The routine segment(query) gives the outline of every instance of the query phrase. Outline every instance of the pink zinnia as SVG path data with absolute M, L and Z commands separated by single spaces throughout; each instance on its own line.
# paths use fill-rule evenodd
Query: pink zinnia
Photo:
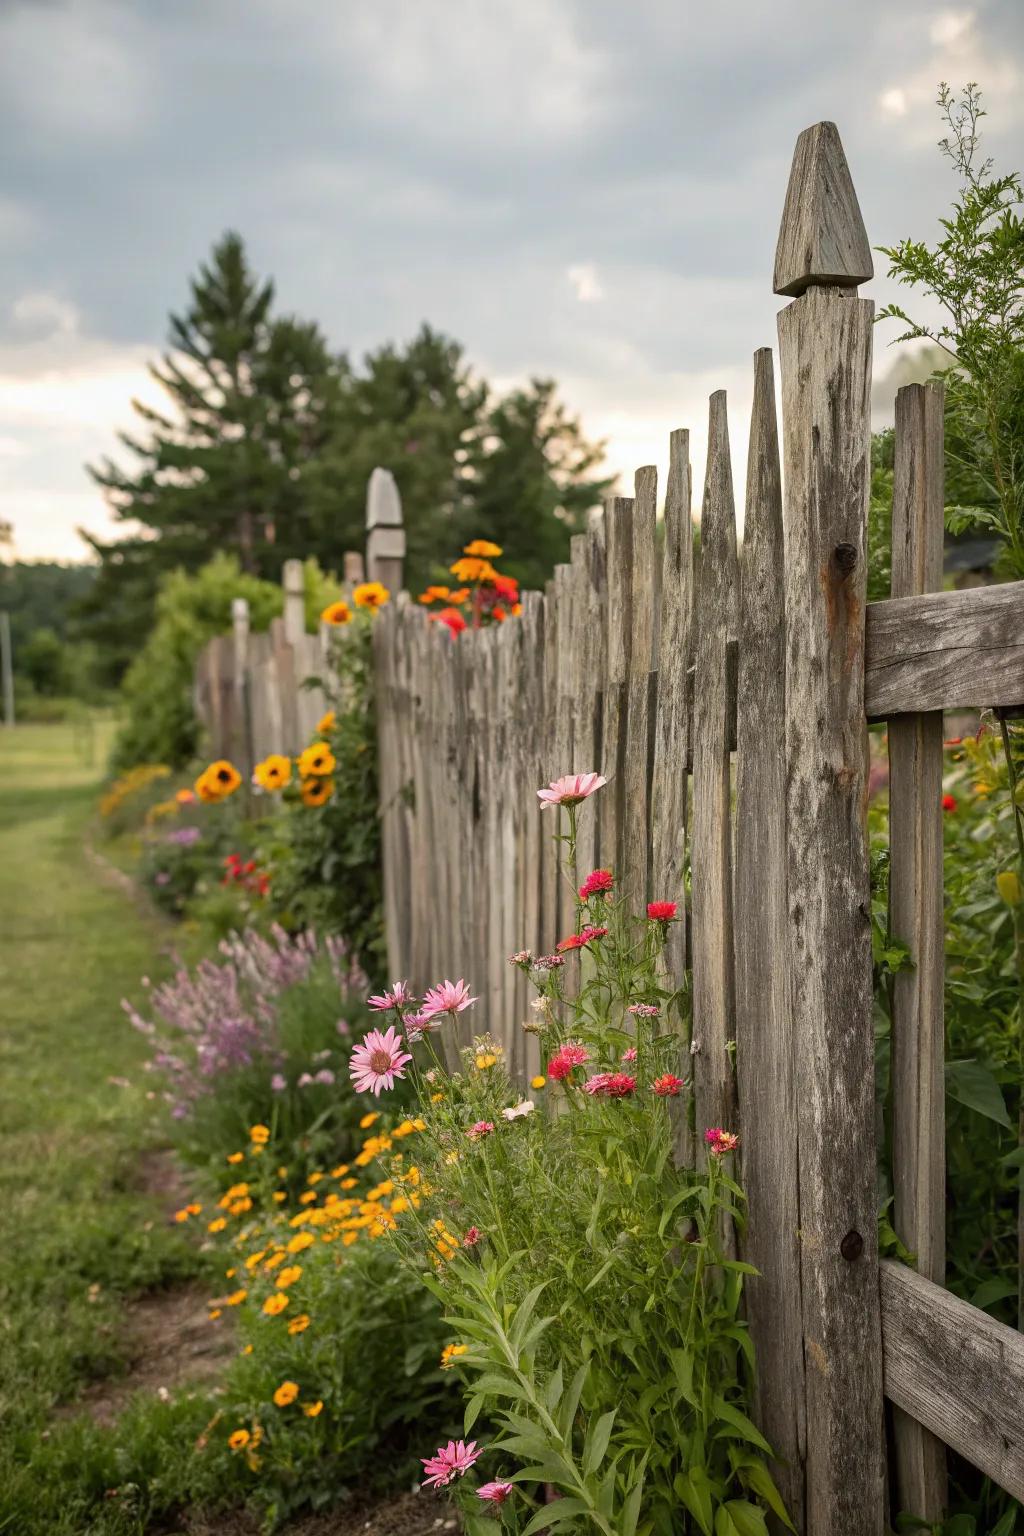
M 396 1078 L 404 1077 L 404 1067 L 412 1058 L 410 1054 L 402 1051 L 403 1039 L 392 1024 L 384 1033 L 378 1030 L 369 1031 L 361 1043 L 354 1048 L 350 1062 L 350 1075 L 358 1092 L 372 1091 L 378 1097 L 382 1089 L 392 1089 Z
M 467 1135 L 469 1139 L 475 1141 L 481 1139 L 495 1130 L 495 1124 L 492 1122 L 481 1120 L 472 1125 L 467 1131 Z
M 476 1491 L 477 1497 L 498 1504 L 503 1504 L 514 1491 L 514 1485 L 509 1482 L 496 1480 L 480 1486 Z
M 474 1225 L 469 1228 L 465 1234 L 463 1240 L 463 1247 L 470 1248 L 478 1244 L 482 1236 L 480 1229 Z
M 652 1082 L 651 1086 L 654 1093 L 660 1096 L 678 1096 L 684 1086 L 684 1081 L 673 1074 L 667 1073 Z
M 422 1028 L 431 1017 L 443 1013 L 448 1013 L 454 1018 L 456 1014 L 464 1010 L 476 1002 L 477 998 L 470 996 L 468 986 L 463 979 L 455 982 L 446 979 L 426 992 L 420 1014 L 417 1019 L 418 1027 Z
M 585 947 L 590 943 L 606 936 L 608 932 L 607 927 L 586 925 L 580 933 L 571 935 L 559 942 L 557 948 L 560 952 L 576 950 Z
M 636 1089 L 636 1078 L 626 1073 L 614 1072 L 597 1074 L 583 1085 L 585 1091 L 594 1096 L 605 1096 L 613 1098 L 621 1098 L 631 1095 Z
M 574 1067 L 584 1064 L 588 1059 L 589 1054 L 585 1047 L 575 1042 L 569 1042 L 561 1047 L 549 1061 L 547 1067 L 547 1075 L 557 1081 L 562 1081 L 570 1075 Z
M 586 901 L 592 896 L 605 894 L 611 891 L 613 887 L 613 877 L 610 871 L 606 869 L 599 869 L 593 871 L 585 880 L 578 893 L 581 900 Z
M 467 1444 L 461 1440 L 457 1442 L 450 1440 L 447 1446 L 439 1447 L 435 1455 L 429 1458 L 421 1458 L 426 1474 L 422 1486 L 444 1487 L 451 1483 L 456 1476 L 463 1476 L 475 1462 L 481 1453 L 474 1440 Z
M 634 1062 L 637 1058 L 637 1047 L 631 1047 L 624 1051 L 621 1058 L 623 1062 Z
M 647 904 L 647 918 L 653 921 L 664 922 L 671 922 L 676 918 L 677 910 L 677 902 L 661 901 Z
M 368 1007 L 377 1011 L 399 1010 L 403 1007 L 413 1002 L 413 997 L 406 981 L 395 982 L 392 989 L 381 994 L 373 995 L 368 998 Z
M 734 1133 L 730 1133 L 718 1127 L 706 1129 L 704 1139 L 711 1153 L 717 1156 L 721 1156 L 726 1153 L 735 1150 L 738 1145 L 738 1136 Z
M 551 782 L 547 788 L 538 790 L 537 795 L 543 809 L 550 806 L 575 805 L 586 799 L 608 782 L 605 776 L 593 772 L 575 775 L 566 775 Z
M 637 1017 L 650 1018 L 658 1016 L 660 1012 L 659 1006 L 650 1004 L 639 1003 L 630 1005 L 627 1011 Z

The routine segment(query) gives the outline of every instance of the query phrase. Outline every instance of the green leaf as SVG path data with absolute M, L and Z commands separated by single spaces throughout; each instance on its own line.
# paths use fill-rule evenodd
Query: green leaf
M 796 1530 L 769 1470 L 762 1463 L 750 1458 L 742 1468 L 742 1475 L 749 1488 L 763 1499 L 780 1520 L 791 1530 Z
M 581 1516 L 590 1516 L 590 1509 L 584 1501 L 576 1497 L 558 1498 L 541 1508 L 533 1517 L 524 1529 L 523 1536 L 532 1536 L 533 1532 L 574 1520 Z
M 483 1396 L 471 1396 L 467 1402 L 464 1417 L 464 1435 L 469 1434 L 484 1405 L 485 1400 Z
M 712 1487 L 703 1468 L 693 1464 L 688 1472 L 677 1475 L 673 1483 L 674 1490 L 697 1522 L 705 1536 L 714 1536 L 713 1523 Z
M 571 1442 L 572 1430 L 581 1395 L 590 1369 L 590 1361 L 586 1360 L 578 1369 L 559 1407 L 556 1419 L 563 1440 L 567 1443 Z
M 728 1518 L 731 1528 L 722 1532 L 722 1536 L 759 1536 L 769 1536 L 765 1515 L 761 1509 L 745 1500 L 729 1500 L 719 1512 L 719 1519 L 724 1513 Z M 716 1536 L 718 1532 L 718 1523 L 716 1519 Z
M 607 1449 L 616 1415 L 618 1409 L 610 1409 L 588 1428 L 584 1449 L 583 1474 L 585 1479 L 590 1477 L 603 1462 Z
M 1011 1125 L 1000 1086 L 991 1070 L 976 1060 L 946 1062 L 946 1085 L 949 1096 L 980 1114 L 1007 1128 Z
M 733 1428 L 747 1441 L 770 1455 L 771 1449 L 767 1442 L 749 1418 L 737 1408 L 716 1394 L 714 1398 L 714 1411 L 719 1419 Z
M 985 1309 L 995 1302 L 1017 1295 L 1017 1284 L 1011 1282 L 1004 1278 L 995 1277 L 982 1282 L 976 1289 L 970 1299 L 971 1304 L 981 1309 Z
M 621 1536 L 634 1536 L 639 1517 L 644 1485 L 647 1458 L 644 1456 L 635 1474 L 635 1480 L 623 1503 L 620 1520 Z

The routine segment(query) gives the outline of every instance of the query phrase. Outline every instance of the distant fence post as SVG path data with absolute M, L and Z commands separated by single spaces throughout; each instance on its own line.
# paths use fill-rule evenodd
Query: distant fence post
M 250 613 L 247 599 L 240 597 L 232 600 L 232 606 L 234 715 L 236 734 L 236 753 L 245 783 L 249 783 L 254 765 L 253 755 L 249 674 L 249 647 Z
M 343 584 L 349 597 L 353 588 L 365 580 L 365 570 L 363 554 L 357 551 L 346 551 L 343 556 Z
M 788 894 L 792 957 L 792 1026 L 795 1045 L 802 1323 L 806 1369 L 806 1536 L 882 1536 L 886 1523 L 881 1327 L 878 1262 L 870 900 L 866 838 L 866 729 L 864 697 L 867 515 L 870 480 L 870 393 L 873 304 L 856 296 L 856 286 L 872 275 L 871 253 L 837 129 L 827 121 L 802 132 L 796 147 L 776 253 L 774 289 L 795 299 L 778 317 L 783 390 Z
M 303 562 L 298 559 L 290 559 L 284 562 L 283 573 L 284 603 L 284 633 L 286 641 L 293 646 L 300 645 L 305 633 L 305 599 Z
M 403 589 L 406 543 L 400 495 L 393 474 L 388 470 L 378 467 L 373 470 L 368 484 L 366 515 L 367 538 L 366 551 L 366 576 L 369 581 L 378 581 L 396 595 Z

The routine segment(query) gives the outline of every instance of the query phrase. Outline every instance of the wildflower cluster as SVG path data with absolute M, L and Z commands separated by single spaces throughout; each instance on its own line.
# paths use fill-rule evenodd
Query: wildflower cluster
M 234 885 L 260 897 L 266 897 L 270 887 L 270 877 L 268 871 L 259 868 L 253 859 L 243 859 L 242 855 L 236 852 L 227 855 L 224 860 L 224 873 L 221 883 L 226 886 Z M 198 829 L 182 828 L 181 832 L 198 833 Z
M 557 834 L 577 897 L 575 930 L 547 957 L 519 950 L 509 960 L 527 973 L 539 994 L 526 1035 L 537 1040 L 542 1066 L 525 1098 L 498 1042 L 485 1033 L 460 1048 L 437 1038 L 476 1002 L 466 981 L 443 981 L 418 998 L 403 981 L 369 1000 L 389 1026 L 353 1053 L 350 1072 L 378 1094 L 409 1074 L 424 1128 L 417 1149 L 419 1202 L 400 1212 L 387 1241 L 442 1302 L 455 1335 L 442 1363 L 466 1384 L 465 1434 L 479 1421 L 488 1429 L 483 1441 L 450 1440 L 422 1459 L 425 1487 L 450 1488 L 465 1509 L 498 1503 L 509 1530 L 536 1529 L 553 1488 L 560 1522 L 603 1531 L 680 1529 L 680 1511 L 699 1529 L 764 1529 L 767 1511 L 786 1517 L 767 1466 L 767 1448 L 746 1413 L 751 1346 L 741 1314 L 742 1267 L 723 1245 L 723 1233 L 741 1218 L 743 1194 L 726 1167 L 739 1138 L 719 1126 L 703 1132 L 704 1157 L 678 1165 L 679 1147 L 693 1144 L 681 997 L 667 981 L 663 950 L 678 904 L 659 900 L 634 920 L 617 898 L 613 870 L 599 868 L 581 881 L 576 873 L 576 815 L 605 781 L 599 774 L 568 775 L 539 792 L 542 805 L 561 807 L 570 832 Z M 485 1462 L 491 1480 L 472 1486 L 477 1461 Z M 381 1173 L 393 1180 L 396 1164 L 381 1152 Z
M 444 585 L 429 585 L 417 600 L 426 607 L 441 606 L 429 615 L 431 620 L 443 624 L 454 637 L 469 627 L 478 628 L 503 622 L 510 616 L 516 616 L 522 611 L 517 579 L 499 573 L 491 563 L 503 553 L 501 546 L 487 540 L 477 538 L 465 546 L 461 557 L 451 565 L 450 571 L 459 585 L 454 588 Z

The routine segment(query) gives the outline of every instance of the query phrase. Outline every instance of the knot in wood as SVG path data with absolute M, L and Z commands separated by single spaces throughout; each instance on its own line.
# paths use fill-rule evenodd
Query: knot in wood
M 851 1230 L 843 1238 L 840 1247 L 841 1256 L 848 1262 L 854 1262 L 861 1257 L 864 1249 L 864 1240 L 857 1230 Z
M 849 543 L 839 543 L 834 550 L 834 559 L 841 574 L 844 578 L 849 576 L 856 566 L 858 559 L 858 553 L 856 547 Z

